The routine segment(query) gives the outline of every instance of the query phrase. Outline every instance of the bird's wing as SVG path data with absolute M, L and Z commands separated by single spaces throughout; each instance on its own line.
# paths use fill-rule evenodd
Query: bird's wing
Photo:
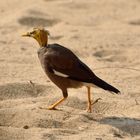
M 87 83 L 91 83 L 97 86 L 106 90 L 112 91 L 116 93 L 119 93 L 120 91 L 111 85 L 104 81 L 98 77 L 91 71 L 89 67 L 79 60 L 70 50 L 59 45 L 55 45 L 55 46 L 50 47 L 47 51 L 44 56 L 44 65 L 48 67 L 46 68 L 51 72 L 57 75 L 74 80 Z
M 93 78 L 94 73 L 82 62 L 68 49 L 58 45 L 57 44 L 54 48 L 53 46 L 49 48 L 44 56 L 44 64 L 45 62 L 49 70 L 55 74 L 63 77 L 67 77 L 67 78 L 79 81 L 91 83 Z

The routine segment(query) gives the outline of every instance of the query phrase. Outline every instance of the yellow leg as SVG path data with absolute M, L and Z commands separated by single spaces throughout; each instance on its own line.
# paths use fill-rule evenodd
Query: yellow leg
M 87 112 L 91 113 L 92 112 L 91 107 L 92 106 L 91 99 L 90 87 L 87 87 L 88 93 L 88 103 Z
M 63 98 L 59 100 L 55 103 L 47 108 L 47 109 L 51 110 L 55 110 L 55 107 L 65 100 L 66 98 L 64 96 Z
M 93 105 L 99 101 L 100 100 L 102 99 L 100 98 L 97 99 L 93 102 L 91 102 L 91 96 L 90 87 L 87 87 L 88 93 L 88 103 L 87 112 L 91 113 L 92 111 L 92 105 Z
M 55 107 L 57 106 L 65 100 L 68 96 L 67 90 L 63 90 L 65 91 L 62 90 L 63 95 L 63 98 L 59 100 L 50 106 L 46 108 L 50 110 L 55 110 L 56 108 Z M 43 107 L 39 107 L 42 109 L 43 109 Z

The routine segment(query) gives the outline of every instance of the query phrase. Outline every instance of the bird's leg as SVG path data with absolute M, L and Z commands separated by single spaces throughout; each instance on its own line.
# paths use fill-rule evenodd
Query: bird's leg
M 91 109 L 92 105 L 93 105 L 99 101 L 100 100 L 102 99 L 100 98 L 96 99 L 93 103 L 91 100 L 91 96 L 90 87 L 87 87 L 88 93 L 88 103 L 87 112 L 91 113 L 92 111 L 92 107 Z
M 92 112 L 91 107 L 92 106 L 91 99 L 90 87 L 87 87 L 88 93 L 88 103 L 87 112 L 91 113 Z
M 68 94 L 66 90 L 65 92 L 63 91 L 62 90 L 63 94 L 63 98 L 59 100 L 52 105 L 47 108 L 47 109 L 51 110 L 55 110 L 55 107 L 65 100 L 68 96 Z
M 50 110 L 55 110 L 57 108 L 54 108 L 66 99 L 64 96 L 63 98 L 59 100 L 50 106 L 46 108 Z

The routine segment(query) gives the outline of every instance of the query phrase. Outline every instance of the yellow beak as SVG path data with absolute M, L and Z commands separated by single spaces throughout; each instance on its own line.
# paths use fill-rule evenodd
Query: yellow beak
M 22 37 L 31 37 L 31 34 L 28 32 L 24 34 L 22 34 Z

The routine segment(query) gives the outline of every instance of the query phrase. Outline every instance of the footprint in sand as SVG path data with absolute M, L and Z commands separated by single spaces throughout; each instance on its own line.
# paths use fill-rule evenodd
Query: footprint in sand
M 11 83 L 4 85 L 0 85 L 0 100 L 15 99 L 25 98 L 32 97 L 37 97 L 43 95 L 43 94 L 46 95 L 45 90 L 48 89 L 46 90 L 51 90 L 52 87 L 41 85 L 35 85 L 28 83 Z
M 139 26 L 140 26 L 140 19 L 135 19 L 137 20 L 133 20 L 128 22 L 130 25 Z
M 98 60 L 102 61 L 117 62 L 121 62 L 127 59 L 126 58 L 126 57 L 122 55 L 123 54 L 119 51 L 107 50 L 100 50 L 102 51 L 98 51 L 93 54 Z

